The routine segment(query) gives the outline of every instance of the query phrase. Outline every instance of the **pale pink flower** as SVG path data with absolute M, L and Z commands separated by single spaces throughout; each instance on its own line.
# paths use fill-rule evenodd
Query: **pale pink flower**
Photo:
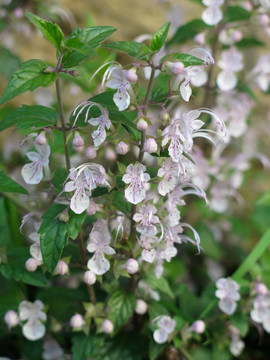
M 235 74 L 243 69 L 243 55 L 234 47 L 230 47 L 230 49 L 223 51 L 221 55 L 221 59 L 218 61 L 218 65 L 222 70 L 217 77 L 217 84 L 220 89 L 224 91 L 232 90 L 236 87 L 237 83 L 237 78 Z
M 240 300 L 240 295 L 238 291 L 240 287 L 237 282 L 228 278 L 221 278 L 217 280 L 216 285 L 218 289 L 215 293 L 216 297 L 218 297 L 220 300 L 218 304 L 221 311 L 222 311 L 228 315 L 232 315 L 236 310 L 237 306 L 236 301 Z
M 125 190 L 125 196 L 128 201 L 133 204 L 137 204 L 144 200 L 145 198 L 145 194 L 144 183 L 149 182 L 150 178 L 149 174 L 145 173 L 146 167 L 138 162 L 137 163 L 129 165 L 126 170 L 126 174 L 124 175 L 122 179 L 126 184 L 130 184 Z
M 45 171 L 45 175 L 49 170 L 48 166 L 49 164 L 50 148 L 46 143 L 45 145 L 41 145 L 35 144 L 35 147 L 38 152 L 30 152 L 26 153 L 26 155 L 32 162 L 24 165 L 21 171 L 22 176 L 24 180 L 27 184 L 39 184 L 42 179 L 44 175 L 43 170 Z
M 45 334 L 46 329 L 44 325 L 41 321 L 46 321 L 47 317 L 43 311 L 44 305 L 41 301 L 37 300 L 33 303 L 28 301 L 22 301 L 19 306 L 19 317 L 21 321 L 26 321 L 22 328 L 23 335 L 29 340 L 34 341 L 42 338 Z
M 165 343 L 168 340 L 168 336 L 173 332 L 176 324 L 174 320 L 169 316 L 165 315 L 163 315 L 152 321 L 158 320 L 157 321 L 157 323 L 158 329 L 154 331 L 153 336 L 154 339 L 156 343 L 161 344 Z
M 215 25 L 219 23 L 222 19 L 223 15 L 222 10 L 221 12 L 220 7 L 224 2 L 224 0 L 203 0 L 202 2 L 206 7 L 207 5 L 207 9 L 203 11 L 202 15 L 202 19 L 206 24 L 211 25 Z

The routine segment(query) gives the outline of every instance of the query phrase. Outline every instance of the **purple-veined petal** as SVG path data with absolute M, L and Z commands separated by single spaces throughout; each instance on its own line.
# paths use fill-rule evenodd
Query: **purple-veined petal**
M 180 88 L 180 92 L 183 99 L 184 100 L 187 102 L 188 102 L 192 93 L 192 90 L 190 86 L 188 81 L 185 81 L 181 83 Z
M 97 275 L 102 275 L 108 271 L 110 267 L 110 262 L 106 259 L 102 253 L 98 252 L 97 251 L 89 261 L 88 260 L 87 267 Z
M 154 249 L 148 250 L 144 249 L 142 252 L 142 259 L 147 262 L 152 263 L 154 261 L 156 254 L 156 250 Z
M 65 185 L 64 190 L 65 192 L 69 192 L 74 191 L 77 187 L 75 181 L 69 181 L 71 182 L 67 182 Z
M 133 204 L 137 204 L 144 200 L 145 198 L 145 191 L 144 186 L 140 184 L 137 182 L 132 182 L 125 190 L 125 196 L 128 201 Z
M 224 298 L 226 299 L 221 299 L 218 304 L 220 309 L 221 310 L 228 315 L 232 315 L 236 310 L 237 306 L 236 302 L 228 298 Z
M 21 171 L 22 176 L 25 182 L 29 184 L 39 184 L 43 177 L 43 173 L 42 164 L 38 161 L 36 162 L 34 162 L 27 164 L 24 165 Z
M 71 210 L 77 214 L 80 214 L 88 208 L 90 200 L 88 195 L 87 195 L 85 190 L 82 186 L 76 190 L 71 200 L 70 206 Z
M 130 104 L 130 96 L 127 91 L 123 88 L 120 87 L 116 93 L 114 94 L 113 99 L 114 103 L 115 103 L 119 110 L 120 111 L 122 111 L 128 108 Z

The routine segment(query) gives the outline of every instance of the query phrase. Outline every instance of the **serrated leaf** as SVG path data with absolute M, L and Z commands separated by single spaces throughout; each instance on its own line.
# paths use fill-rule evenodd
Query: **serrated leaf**
M 146 281 L 153 289 L 158 290 L 168 295 L 169 297 L 174 298 L 174 295 L 172 290 L 168 282 L 165 278 L 162 277 L 158 279 L 154 276 L 150 275 L 147 275 L 146 280 Z
M 13 180 L 3 172 L 1 170 L 0 173 L 0 192 L 7 192 L 24 194 L 28 194 L 27 190 L 23 188 L 23 187 Z
M 161 48 L 164 44 L 168 35 L 169 30 L 170 26 L 170 22 L 168 22 L 162 26 L 154 35 L 152 38 L 150 45 L 150 50 L 152 51 L 156 51 L 161 49 Z
M 120 290 L 118 290 L 112 294 L 108 302 L 109 314 L 109 319 L 113 322 L 115 329 L 117 329 L 123 324 L 127 322 L 128 320 L 132 315 L 136 305 L 136 298 L 134 294 L 130 292 L 129 293 L 125 293 Z
M 174 53 L 169 54 L 162 58 L 162 61 L 168 61 L 174 59 L 175 59 L 182 62 L 183 63 L 185 67 L 192 66 L 199 66 L 203 65 L 204 61 L 200 59 L 189 54 L 181 54 L 176 52 Z
M 81 214 L 76 214 L 72 211 L 69 209 L 68 213 L 69 215 L 69 220 L 67 224 L 67 232 L 68 236 L 72 238 L 74 240 L 76 239 L 84 222 L 86 215 L 85 211 Z
M 168 46 L 175 43 L 180 44 L 190 39 L 193 39 L 195 35 L 201 32 L 210 27 L 209 25 L 205 24 L 203 20 L 199 19 L 195 19 L 183 25 L 178 28 L 173 36 L 168 43 Z
M 57 49 L 61 49 L 60 48 L 64 41 L 64 36 L 60 27 L 56 24 L 51 23 L 53 22 L 47 21 L 33 14 L 28 12 L 27 14 L 26 14 L 29 20 L 42 32 L 46 39 L 50 41 Z
M 151 50 L 144 44 L 133 41 L 115 41 L 117 42 L 113 42 L 103 45 L 103 47 L 107 48 L 121 52 L 123 52 L 136 59 L 141 59 L 145 58 L 149 53 L 150 55 Z
M 27 129 L 33 127 L 37 128 L 42 127 L 51 126 L 56 124 L 58 115 L 54 109 L 39 105 L 27 106 L 29 105 L 24 105 L 20 108 L 18 108 L 10 113 L 4 117 L 0 123 L 0 132 L 12 126 L 16 125 L 20 129 Z
M 43 220 L 40 228 L 38 232 L 41 236 L 41 242 L 40 240 L 42 256 L 44 263 L 47 267 L 48 271 L 53 272 L 61 256 L 63 249 L 67 242 L 68 237 L 67 228 L 65 223 L 59 220 L 58 215 L 65 210 L 66 206 L 61 205 L 57 204 L 53 204 L 45 213 L 42 217 Z
M 36 59 L 32 59 L 21 64 L 20 69 L 13 74 L 12 78 L 3 92 L 0 99 L 0 105 L 23 93 L 30 90 L 31 91 L 39 87 L 46 87 L 56 80 L 57 76 L 56 72 L 50 73 L 45 73 L 44 71 L 48 65 L 44 62 Z
M 224 21 L 225 23 L 232 22 L 249 20 L 251 16 L 251 13 L 247 10 L 240 6 L 228 6 L 224 17 Z

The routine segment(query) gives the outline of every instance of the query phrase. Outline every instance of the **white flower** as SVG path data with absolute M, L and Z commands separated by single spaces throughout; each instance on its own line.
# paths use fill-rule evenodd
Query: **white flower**
M 126 76 L 125 72 L 120 68 L 116 66 L 114 66 L 111 71 L 110 74 L 110 79 L 107 81 L 106 86 L 112 89 L 117 89 L 117 92 L 114 94 L 113 99 L 117 107 L 118 107 L 119 111 L 122 111 L 128 108 L 130 104 L 130 94 L 132 90 L 130 83 L 127 79 Z
M 70 173 L 68 177 L 72 181 L 66 182 L 64 189 L 65 192 L 70 192 L 75 191 L 73 197 L 72 195 L 70 206 L 71 210 L 78 214 L 79 214 L 86 210 L 90 203 L 91 191 L 97 187 L 97 185 L 105 187 L 111 187 L 107 180 L 110 178 L 107 175 L 103 166 L 98 164 L 88 163 L 80 166 L 76 169 L 70 169 Z
M 138 213 L 134 214 L 133 219 L 134 221 L 139 222 L 140 222 L 140 225 L 136 226 L 137 231 L 146 236 L 150 236 L 151 237 L 156 235 L 157 234 L 157 230 L 156 226 L 152 225 L 155 224 L 160 223 L 159 218 L 155 215 L 153 214 L 156 214 L 157 210 L 154 205 L 148 204 L 146 205 L 142 205 Z
M 232 337 L 232 341 L 230 345 L 230 351 L 235 357 L 239 356 L 242 352 L 245 346 L 245 344 L 240 338 L 240 333 L 239 329 L 234 326 L 231 325 L 229 328 L 231 332 Z
M 149 174 L 145 173 L 146 167 L 138 162 L 136 162 L 135 165 L 131 164 L 127 167 L 126 172 L 122 179 L 126 184 L 130 184 L 125 190 L 125 196 L 128 201 L 133 204 L 137 204 L 144 200 L 145 198 L 145 194 L 144 183 L 149 181 L 151 179 L 150 178 Z
M 251 75 L 261 90 L 266 91 L 268 91 L 270 83 L 270 54 L 268 53 L 269 54 L 262 55 L 259 59 L 256 65 L 252 71 L 251 70 Z
M 202 2 L 205 6 L 209 7 L 202 13 L 202 19 L 206 24 L 211 25 L 215 25 L 221 21 L 223 16 L 222 12 L 219 7 L 224 3 L 224 0 L 203 0 Z
M 147 262 L 152 263 L 155 259 L 156 255 L 156 251 L 154 247 L 155 246 L 159 243 L 160 240 L 157 237 L 153 236 L 147 236 L 141 235 L 139 241 L 140 246 L 143 248 L 142 255 L 142 259 Z
M 44 308 L 44 304 L 41 301 L 37 300 L 33 303 L 28 301 L 22 301 L 19 306 L 19 317 L 21 321 L 26 321 L 22 328 L 23 334 L 28 340 L 34 341 L 40 339 L 45 335 L 46 329 L 41 321 L 46 321 L 47 317 L 45 313 L 41 310 Z
M 94 253 L 93 257 L 88 261 L 87 267 L 97 275 L 102 275 L 108 271 L 110 267 L 110 262 L 105 258 L 104 254 L 111 255 L 115 254 L 114 249 L 109 246 L 111 239 L 111 235 L 108 229 L 107 222 L 102 219 L 95 224 L 90 234 L 89 239 L 90 240 L 88 244 L 87 249 L 90 253 Z
M 240 295 L 238 291 L 240 287 L 237 282 L 234 281 L 228 278 L 228 279 L 224 278 L 220 278 L 216 283 L 218 290 L 216 290 L 215 294 L 220 300 L 218 304 L 221 311 L 222 311 L 228 315 L 232 315 L 236 310 L 237 305 L 236 301 L 240 300 Z
M 52 338 L 48 338 L 44 340 L 43 346 L 44 352 L 43 350 L 42 356 L 44 360 L 65 360 L 66 358 L 64 354 L 63 350 L 56 341 Z
M 221 58 L 218 62 L 218 66 L 223 70 L 217 75 L 217 84 L 220 89 L 224 91 L 232 90 L 236 87 L 237 83 L 237 78 L 234 73 L 241 71 L 243 68 L 243 55 L 234 47 L 230 47 L 230 49 L 222 52 Z
M 158 321 L 157 324 L 159 328 L 160 329 L 155 330 L 153 334 L 154 339 L 156 343 L 161 344 L 165 343 L 167 341 L 168 337 L 168 335 L 172 333 L 174 331 L 175 325 L 175 321 L 170 317 L 166 315 L 162 315 L 164 316 L 160 316 Z
M 167 158 L 163 163 L 161 168 L 158 171 L 157 176 L 159 177 L 163 177 L 163 178 L 159 183 L 158 187 L 158 191 L 160 195 L 164 196 L 174 189 L 177 184 L 179 176 L 179 165 L 175 162 L 173 162 L 171 158 Z
M 270 292 L 265 293 L 267 294 L 262 295 L 258 295 L 254 300 L 253 305 L 253 309 L 250 314 L 251 319 L 256 322 L 262 324 L 264 329 L 269 333 L 270 333 Z
M 30 152 L 26 153 L 26 155 L 32 162 L 24 165 L 21 171 L 22 176 L 25 182 L 29 184 L 39 184 L 43 177 L 43 167 L 45 172 L 48 171 L 49 158 L 50 154 L 50 148 L 47 144 L 43 145 L 41 145 L 35 144 L 35 147 L 38 152 Z
M 180 93 L 184 101 L 188 102 L 192 93 L 192 90 L 189 84 L 190 84 L 192 78 L 196 77 L 201 73 L 202 69 L 201 67 L 197 66 L 192 66 L 185 68 L 185 69 L 181 74 L 177 76 L 173 84 L 172 88 L 175 89 L 180 89 Z

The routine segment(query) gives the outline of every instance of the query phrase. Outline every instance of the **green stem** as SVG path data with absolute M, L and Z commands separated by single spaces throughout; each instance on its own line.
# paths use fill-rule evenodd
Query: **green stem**
M 20 208 L 28 213 L 35 212 L 35 210 L 30 207 L 27 203 L 23 202 L 17 197 L 9 193 L 2 193 L 4 196 L 15 204 Z
M 59 116 L 62 130 L 61 130 L 63 138 L 64 146 L 65 157 L 66 163 L 66 167 L 69 172 L 70 167 L 71 169 L 70 162 L 70 158 L 68 146 L 67 141 L 64 112 L 63 108 L 63 104 L 61 95 L 61 91 L 59 73 L 61 66 L 63 55 L 64 54 L 60 54 L 56 67 L 57 76 L 56 83 L 56 91 L 59 114 Z
M 185 348 L 181 347 L 179 347 L 180 352 L 182 353 L 187 360 L 193 360 L 193 359 L 190 354 L 189 354 Z

